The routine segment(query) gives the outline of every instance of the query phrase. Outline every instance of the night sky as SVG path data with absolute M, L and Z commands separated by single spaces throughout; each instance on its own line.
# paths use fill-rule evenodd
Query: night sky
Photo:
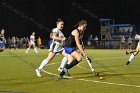
M 56 26 L 56 22 L 58 18 L 61 18 L 65 23 L 64 29 L 63 30 L 66 37 L 68 37 L 73 28 L 73 27 L 79 20 L 83 19 L 87 20 L 88 24 L 88 27 L 85 33 L 84 39 L 87 39 L 91 33 L 94 37 L 95 35 L 100 36 L 100 24 L 98 20 L 100 18 L 110 18 L 115 20 L 115 23 L 123 23 L 136 25 L 136 26 L 137 33 L 139 33 L 140 27 L 140 6 L 138 2 L 138 0 L 0 0 L 0 27 L 5 29 L 6 31 L 6 37 L 13 36 L 23 37 L 24 36 L 30 36 L 30 34 L 34 31 L 36 32 L 36 36 L 40 36 L 44 39 L 49 39 L 49 31 Z M 90 11 L 90 13 L 84 13 L 86 12 L 78 7 L 79 6 Z

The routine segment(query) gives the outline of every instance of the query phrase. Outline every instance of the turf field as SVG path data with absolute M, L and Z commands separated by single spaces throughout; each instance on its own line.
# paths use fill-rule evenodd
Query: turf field
M 134 58 L 133 63 L 130 63 L 127 67 L 125 64 L 129 57 L 130 56 L 125 54 L 125 50 L 99 50 L 95 49 L 91 50 L 86 50 L 89 56 L 89 57 L 93 59 L 92 63 L 97 72 L 99 72 L 101 76 L 103 79 L 94 76 L 89 68 L 85 59 L 81 60 L 83 61 L 70 70 L 71 76 L 67 79 L 63 80 L 59 80 L 57 76 L 59 73 L 57 70 L 60 64 L 62 57 L 61 55 L 57 55 L 49 64 L 48 66 L 44 68 L 44 72 L 42 72 L 42 77 L 40 78 L 37 77 L 35 72 L 35 68 L 37 68 L 40 64 L 43 59 L 47 57 L 48 52 L 49 51 L 45 49 L 41 50 L 40 49 L 38 54 L 35 54 L 33 50 L 29 50 L 29 54 L 25 54 L 25 50 L 20 49 L 22 50 L 7 50 L 3 52 L 0 53 L 0 93 L 126 93 L 139 93 L 140 91 L 140 61 L 139 63 L 140 58 L 138 54 L 135 59 Z

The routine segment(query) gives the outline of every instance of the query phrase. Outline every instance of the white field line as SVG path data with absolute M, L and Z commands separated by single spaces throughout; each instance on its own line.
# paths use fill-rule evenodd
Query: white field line
M 103 84 L 112 85 L 119 86 L 132 87 L 140 88 L 140 86 L 138 85 L 132 85 L 120 83 L 115 83 L 109 82 L 105 82 L 93 80 L 80 79 L 76 79 L 73 77 L 66 76 L 68 77 L 64 76 L 67 78 L 72 78 L 76 80 L 81 81 L 90 82 Z M 59 77 L 59 75 L 57 74 L 52 73 L 44 70 L 42 70 L 44 73 L 55 76 Z M 59 63 L 61 62 L 56 62 L 58 63 L 51 63 L 47 65 L 54 65 Z

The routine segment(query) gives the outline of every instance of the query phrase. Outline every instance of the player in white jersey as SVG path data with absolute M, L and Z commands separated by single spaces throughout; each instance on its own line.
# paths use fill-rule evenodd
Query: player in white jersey
M 65 44 L 63 44 L 65 40 L 66 39 L 61 31 L 63 29 L 64 23 L 61 19 L 57 19 L 59 20 L 55 23 L 57 24 L 57 28 L 54 28 L 52 32 L 52 36 L 51 34 L 50 36 L 53 40 L 50 46 L 49 52 L 50 51 L 47 58 L 43 60 L 40 66 L 35 70 L 38 77 L 41 77 L 41 74 L 40 73 L 42 70 L 48 63 L 49 62 L 54 58 L 57 53 L 61 53 L 64 57 L 62 61 L 62 66 L 63 64 L 62 68 L 63 68 L 67 61 L 67 54 L 66 54 L 64 49 L 63 46 Z
M 30 37 L 29 47 L 27 48 L 26 53 L 28 53 L 28 52 L 32 46 L 33 46 L 35 53 L 38 53 L 35 43 L 35 33 L 34 31 Z
M 127 56 L 128 54 L 132 54 L 131 55 L 129 59 L 126 63 L 127 66 L 131 61 L 132 63 L 132 61 L 139 52 L 140 50 L 140 35 L 137 35 L 136 33 L 135 39 L 138 40 L 137 46 L 135 50 L 135 51 L 128 52 L 126 51 Z

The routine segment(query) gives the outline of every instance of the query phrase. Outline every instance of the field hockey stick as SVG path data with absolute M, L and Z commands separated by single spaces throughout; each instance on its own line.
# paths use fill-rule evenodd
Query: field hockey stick
M 99 76 L 99 73 L 95 72 L 95 70 L 92 65 L 91 62 L 93 61 L 87 56 L 86 55 L 86 60 L 91 70 L 95 76 Z
M 132 51 L 130 52 L 126 51 L 127 56 L 128 55 L 133 53 L 137 51 Z

